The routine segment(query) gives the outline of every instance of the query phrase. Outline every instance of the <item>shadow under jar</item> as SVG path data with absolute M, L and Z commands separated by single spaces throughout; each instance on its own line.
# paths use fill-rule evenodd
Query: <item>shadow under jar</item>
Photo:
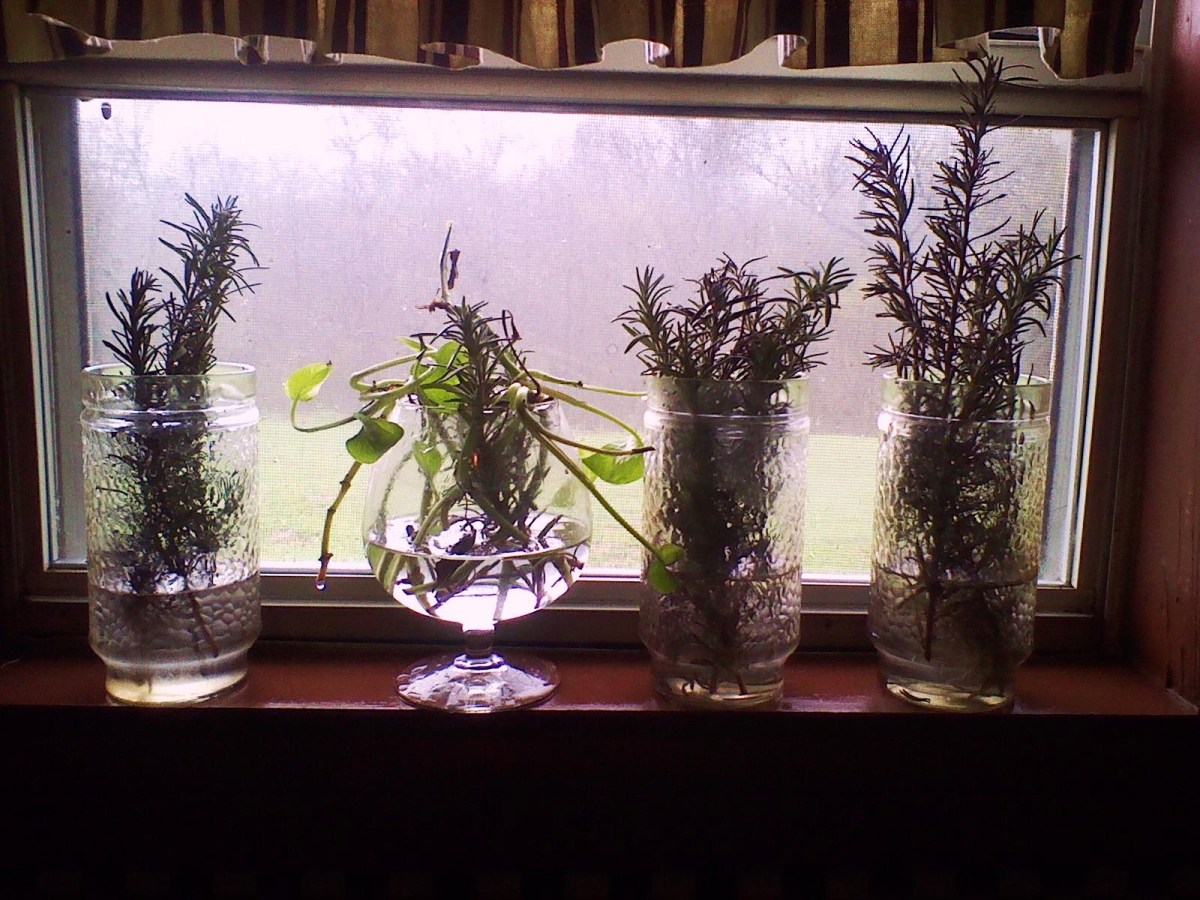
M 654 686 L 661 695 L 688 706 L 737 708 L 770 702 L 782 695 L 784 662 L 798 645 L 800 633 L 804 518 L 809 427 L 807 378 L 770 382 L 709 381 L 656 376 L 647 380 L 646 441 L 655 448 L 646 462 L 643 519 L 648 539 L 657 546 L 676 543 L 685 555 L 672 569 L 676 584 L 670 591 L 654 591 L 641 605 L 639 620 L 640 637 L 651 654 Z
M 468 415 L 461 410 L 407 403 L 397 407 L 396 420 L 405 430 L 404 437 L 373 466 L 366 497 L 364 531 L 366 554 L 376 578 L 392 597 L 413 612 L 460 625 L 466 652 L 443 654 L 419 661 L 397 679 L 398 694 L 411 705 L 454 712 L 485 713 L 531 705 L 549 697 L 559 683 L 554 664 L 525 654 L 495 652 L 492 643 L 496 624 L 538 611 L 566 593 L 586 561 L 591 534 L 590 498 L 583 486 L 532 432 L 514 408 L 503 406 Z M 559 403 L 547 399 L 524 408 L 540 428 L 568 437 Z
M 84 369 L 82 428 L 87 532 L 90 645 L 106 664 L 106 690 L 112 699 L 127 704 L 174 705 L 198 702 L 234 690 L 247 675 L 247 652 L 260 632 L 257 452 L 259 415 L 255 400 L 255 373 L 249 366 L 217 363 L 207 375 L 129 375 L 117 364 Z
M 966 386 L 886 378 L 881 412 L 869 619 L 871 638 L 878 652 L 883 682 L 891 693 L 914 704 L 943 710 L 980 711 L 1011 708 L 1016 669 L 1031 653 L 1046 490 L 1050 427 L 1051 384 L 1038 380 L 1002 388 L 1001 415 L 975 422 L 966 412 L 976 402 Z

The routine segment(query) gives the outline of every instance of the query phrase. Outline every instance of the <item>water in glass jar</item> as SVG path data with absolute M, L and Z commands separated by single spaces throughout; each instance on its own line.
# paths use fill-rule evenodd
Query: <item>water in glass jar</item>
M 257 576 L 199 589 L 151 594 L 138 594 L 89 583 L 89 643 L 107 666 L 106 691 L 119 702 L 146 704 L 184 704 L 219 695 L 240 683 L 247 674 L 247 652 L 261 630 L 258 596 L 259 580 Z
M 571 586 L 587 558 L 589 528 L 578 520 L 541 514 L 533 522 L 529 532 L 535 535 L 545 533 L 536 547 L 487 553 L 452 552 L 469 541 L 468 528 L 461 521 L 452 523 L 446 531 L 423 542 L 423 550 L 412 545 L 418 522 L 412 516 L 389 520 L 384 534 L 369 533 L 365 552 L 377 579 L 396 600 L 415 612 L 463 625 L 467 630 L 489 630 L 495 623 L 527 615 L 558 599 Z

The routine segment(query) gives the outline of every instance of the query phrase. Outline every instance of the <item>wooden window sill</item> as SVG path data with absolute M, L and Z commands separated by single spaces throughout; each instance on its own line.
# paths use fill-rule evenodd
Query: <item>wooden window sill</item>
M 252 650 L 250 675 L 242 689 L 229 696 L 195 708 L 392 710 L 416 713 L 394 695 L 392 688 L 398 670 L 425 653 L 448 649 L 391 645 L 259 641 Z M 1016 714 L 1169 716 L 1195 714 L 1195 708 L 1170 692 L 1155 688 L 1136 672 L 1113 662 L 1052 659 L 1031 660 L 1018 672 Z M 577 650 L 557 648 L 537 651 L 559 667 L 562 684 L 548 702 L 520 714 L 541 716 L 590 710 L 630 713 L 676 712 L 651 689 L 648 660 L 641 650 Z M 799 653 L 788 662 L 784 700 L 776 706 L 749 712 L 757 716 L 807 713 L 932 714 L 889 696 L 879 685 L 874 655 L 858 653 Z M 0 706 L 86 707 L 109 706 L 103 688 L 103 665 L 77 638 L 34 642 L 0 663 Z
M 449 716 L 412 711 L 391 694 L 395 673 L 420 650 L 402 646 L 259 643 L 252 652 L 250 680 L 240 692 L 211 704 L 174 710 L 108 706 L 99 661 L 77 640 L 38 643 L 0 667 L 0 757 L 6 812 L 18 829 L 5 844 L 11 858 L 32 865 L 152 865 L 177 871 L 197 865 L 232 870 L 288 865 L 490 871 L 552 867 L 606 871 L 662 867 L 709 871 L 724 859 L 741 871 L 816 865 L 880 866 L 1041 864 L 1068 858 L 1095 865 L 1192 860 L 1200 835 L 1194 787 L 1200 748 L 1200 719 L 1194 709 L 1117 664 L 1036 659 L 1021 670 L 1015 715 L 935 715 L 897 702 L 880 691 L 872 655 L 801 654 L 789 664 L 786 699 L 778 708 L 740 714 L 668 710 L 652 693 L 642 651 L 544 650 L 563 675 L 559 693 L 540 708 L 491 716 Z

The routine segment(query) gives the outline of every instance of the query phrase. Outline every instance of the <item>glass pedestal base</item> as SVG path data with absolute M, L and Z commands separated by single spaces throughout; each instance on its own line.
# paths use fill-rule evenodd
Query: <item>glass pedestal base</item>
M 422 708 L 469 714 L 482 714 L 530 706 L 542 702 L 554 693 L 560 682 L 556 667 L 550 662 L 520 653 L 490 654 L 482 656 L 448 653 L 420 660 L 398 678 L 396 684 L 398 694 L 408 704 Z

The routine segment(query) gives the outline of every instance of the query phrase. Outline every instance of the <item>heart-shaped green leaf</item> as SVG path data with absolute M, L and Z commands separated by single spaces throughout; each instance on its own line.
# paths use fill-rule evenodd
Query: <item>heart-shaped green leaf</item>
M 438 346 L 432 355 L 434 360 L 440 365 L 445 368 L 452 368 L 458 355 L 462 349 L 462 345 L 458 341 L 448 340 Z
M 451 392 L 439 387 L 426 388 L 420 390 L 423 400 L 423 405 L 448 409 L 453 409 L 458 407 L 458 397 Z
M 644 466 L 643 454 L 626 454 L 620 453 L 624 448 L 615 444 L 606 444 L 604 449 L 616 451 L 616 453 L 597 452 L 583 455 L 580 460 L 595 476 L 608 483 L 618 485 L 631 483 L 643 478 Z
M 373 464 L 403 437 L 403 428 L 397 424 L 384 419 L 370 417 L 360 413 L 353 417 L 362 424 L 358 433 L 346 441 L 346 449 L 356 461 L 365 465 Z
M 429 361 L 416 364 L 413 369 L 413 375 L 422 382 L 418 390 L 427 405 L 442 407 L 455 407 L 458 397 L 446 388 L 458 384 L 458 375 L 450 373 L 457 364 L 462 345 L 458 342 L 450 340 L 440 344 L 430 353 L 425 356 Z
M 560 509 L 568 509 L 574 507 L 576 500 L 576 492 L 578 488 L 578 483 L 573 479 L 566 479 L 559 487 L 549 502 L 546 504 L 547 508 Z
M 413 447 L 413 456 L 427 477 L 431 478 L 439 472 L 444 459 L 444 455 L 435 444 L 421 440 L 415 443 Z
M 324 382 L 332 371 L 333 367 L 332 362 L 325 362 L 306 365 L 295 371 L 288 377 L 284 384 L 287 396 L 294 402 L 307 402 L 315 398 Z
M 685 553 L 684 548 L 678 544 L 668 543 L 658 548 L 657 555 L 664 565 L 668 566 L 672 565 L 682 559 Z
M 678 583 L 675 577 L 659 558 L 653 558 L 647 568 L 647 581 L 654 590 L 662 594 L 670 594 L 678 588 Z

